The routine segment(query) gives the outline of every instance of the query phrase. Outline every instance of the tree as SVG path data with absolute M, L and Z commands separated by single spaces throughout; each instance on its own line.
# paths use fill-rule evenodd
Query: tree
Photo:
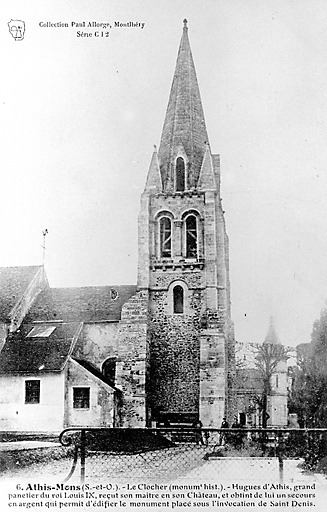
M 301 420 L 305 427 L 327 427 L 327 321 L 327 307 L 321 313 L 320 318 L 314 322 L 311 337 L 311 342 L 307 344 L 302 344 L 297 347 L 297 359 L 298 369 L 296 373 L 294 381 L 291 405 L 292 409 L 299 414 Z
M 271 378 L 278 368 L 278 365 L 282 362 L 286 362 L 291 355 L 293 351 L 292 347 L 287 347 L 275 342 L 272 343 L 268 342 L 269 338 L 269 332 L 263 344 L 251 344 L 253 356 L 253 362 L 255 367 L 259 374 L 262 381 L 262 395 L 261 399 L 262 419 L 262 424 L 263 428 L 267 428 L 267 421 L 268 417 L 267 409 L 268 397 L 271 393 Z
M 235 348 L 235 367 L 236 373 L 234 382 L 238 400 L 238 408 L 241 408 L 244 413 L 247 414 L 255 413 L 258 409 L 261 413 L 261 398 L 260 385 L 256 369 L 254 367 L 252 359 L 249 355 L 251 356 L 251 350 L 249 351 L 250 345 L 248 345 L 244 354 L 241 347 L 243 344 L 236 343 Z

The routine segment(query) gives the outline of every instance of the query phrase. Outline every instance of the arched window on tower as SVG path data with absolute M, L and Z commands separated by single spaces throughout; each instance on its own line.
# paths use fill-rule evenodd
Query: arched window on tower
M 193 215 L 189 215 L 186 219 L 186 257 L 189 258 L 196 258 L 197 256 L 197 220 L 195 216 Z
M 181 285 L 176 285 L 173 290 L 173 308 L 174 314 L 183 314 L 184 310 L 184 291 Z
M 185 163 L 183 158 L 179 157 L 178 157 L 176 161 L 175 178 L 175 187 L 176 191 L 184 191 L 185 189 Z
M 164 217 L 160 219 L 160 256 L 164 258 L 170 258 L 171 256 L 171 242 L 172 238 L 171 221 L 168 217 Z

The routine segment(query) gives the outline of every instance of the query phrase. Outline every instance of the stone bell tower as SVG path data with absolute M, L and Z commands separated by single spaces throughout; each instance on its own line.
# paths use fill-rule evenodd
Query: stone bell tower
M 231 386 L 234 369 L 234 345 L 233 328 L 230 317 L 230 296 L 228 242 L 220 195 L 220 169 L 219 156 L 211 152 L 194 64 L 189 42 L 187 22 L 185 19 L 159 150 L 154 150 L 141 202 L 139 226 L 138 290 L 148 297 L 147 354 L 146 359 L 146 395 L 147 421 L 169 421 L 191 422 L 199 417 L 204 426 L 220 427 L 223 416 L 229 415 L 232 401 Z

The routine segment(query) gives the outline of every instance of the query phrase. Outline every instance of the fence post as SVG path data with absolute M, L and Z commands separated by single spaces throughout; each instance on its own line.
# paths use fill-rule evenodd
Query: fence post
M 284 463 L 282 445 L 283 441 L 281 441 L 282 432 L 278 431 L 277 436 L 278 441 L 277 442 L 277 450 L 279 469 L 279 479 L 280 483 L 283 483 L 284 477 Z
M 81 484 L 84 484 L 85 480 L 85 449 L 86 439 L 85 430 L 81 430 L 81 443 L 80 447 L 81 459 Z

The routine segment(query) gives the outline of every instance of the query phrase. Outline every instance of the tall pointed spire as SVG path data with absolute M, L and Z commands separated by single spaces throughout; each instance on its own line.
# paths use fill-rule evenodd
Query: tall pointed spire
M 160 146 L 158 155 L 163 186 L 165 190 L 169 190 L 173 181 L 173 172 L 175 161 L 178 156 L 186 157 L 188 168 L 188 188 L 195 187 L 198 179 L 208 139 L 198 84 L 188 37 L 187 20 L 184 20 L 183 32 L 178 53 L 176 66 L 163 128 Z
M 269 344 L 280 344 L 280 341 L 277 335 L 275 327 L 275 322 L 273 316 L 271 316 L 270 319 L 270 323 L 268 331 L 264 341 L 264 343 Z

